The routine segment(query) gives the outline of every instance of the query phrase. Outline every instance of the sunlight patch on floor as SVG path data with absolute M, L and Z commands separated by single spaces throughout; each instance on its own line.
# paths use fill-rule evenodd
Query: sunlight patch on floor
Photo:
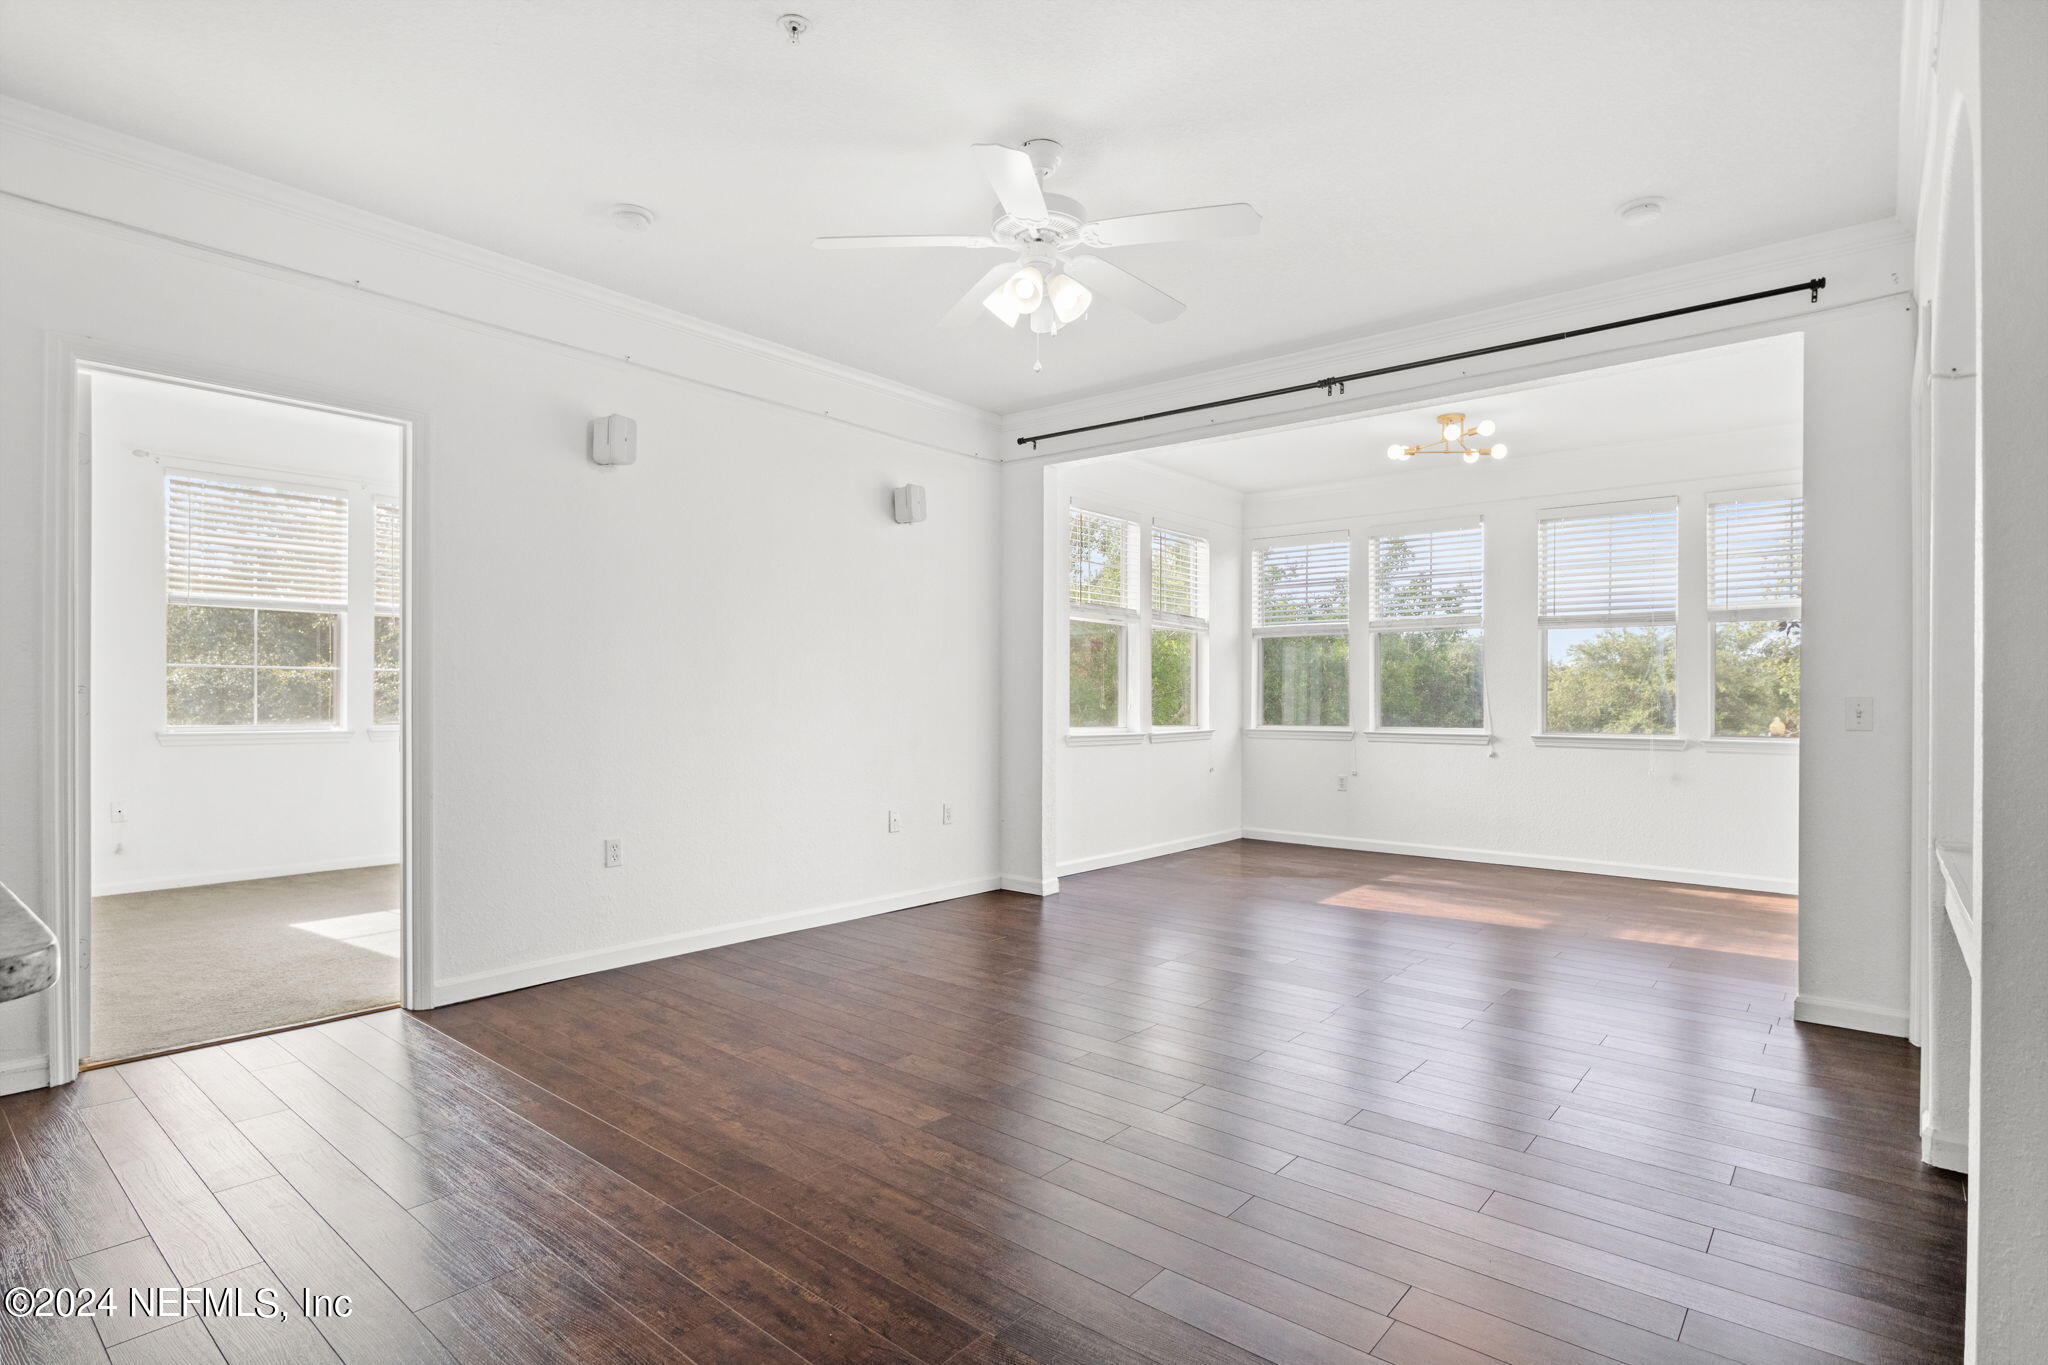
M 399 955 L 400 911 L 393 910 L 374 912 L 296 923 L 291 927 L 395 959 Z

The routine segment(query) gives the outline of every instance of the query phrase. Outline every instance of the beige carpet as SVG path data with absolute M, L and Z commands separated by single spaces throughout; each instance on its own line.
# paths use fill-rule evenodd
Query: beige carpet
M 114 1060 L 393 1003 L 399 999 L 400 867 L 393 865 L 94 898 L 93 909 L 92 1020 L 91 1059 Z

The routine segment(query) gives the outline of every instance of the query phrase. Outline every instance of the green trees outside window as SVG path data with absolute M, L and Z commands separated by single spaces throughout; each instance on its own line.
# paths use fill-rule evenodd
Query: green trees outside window
M 1800 683 L 1801 623 L 1795 621 L 1739 621 L 1718 623 L 1715 628 L 1714 665 L 1715 703 L 1715 735 L 1730 737 L 1797 738 L 1800 728 Z
M 1349 639 L 1344 634 L 1267 636 L 1259 640 L 1261 703 L 1260 722 L 1266 725 L 1339 727 L 1349 725 Z
M 1545 631 L 1546 659 L 1545 729 L 1551 733 L 1653 735 L 1674 733 L 1676 725 L 1675 663 L 1676 629 L 1668 625 L 1553 628 Z
M 1479 729 L 1485 724 L 1483 684 L 1484 653 L 1482 633 L 1478 630 L 1448 629 L 1416 631 L 1385 631 L 1377 633 L 1379 701 L 1379 724 L 1385 727 Z
M 294 725 L 332 724 L 336 719 L 336 638 L 339 618 L 332 613 L 169 603 L 166 620 L 166 720 L 171 726 Z
M 1122 682 L 1121 677 L 1123 626 L 1108 622 L 1074 619 L 1070 621 L 1069 664 L 1070 726 L 1076 729 L 1121 727 Z
M 1197 632 L 1181 629 L 1153 629 L 1151 638 L 1152 725 L 1163 728 L 1192 727 L 1198 724 L 1197 672 L 1199 663 L 1199 646 Z

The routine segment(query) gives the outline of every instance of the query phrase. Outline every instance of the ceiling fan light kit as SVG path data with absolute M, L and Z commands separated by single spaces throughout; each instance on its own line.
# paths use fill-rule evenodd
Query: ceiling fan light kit
M 1058 168 L 1064 151 L 1058 142 L 1038 137 L 1017 147 L 979 143 L 972 151 L 998 202 L 987 235 L 927 235 L 818 238 L 813 244 L 820 249 L 909 248 L 997 249 L 1015 253 L 1013 259 L 986 272 L 941 320 L 959 326 L 986 312 L 1010 328 L 1029 316 L 1033 333 L 1047 336 L 1084 317 L 1099 296 L 1156 323 L 1174 320 L 1186 309 L 1180 301 L 1099 256 L 1091 250 L 1256 234 L 1261 218 L 1249 204 L 1224 204 L 1092 220 L 1077 200 L 1045 193 L 1042 182 Z
M 1496 424 L 1488 418 L 1469 428 L 1465 427 L 1466 415 L 1462 413 L 1446 413 L 1435 418 L 1441 433 L 1440 440 L 1414 445 L 1390 444 L 1386 452 L 1389 460 L 1406 461 L 1419 454 L 1457 454 L 1468 464 L 1474 464 L 1484 457 L 1500 460 L 1507 456 L 1508 448 L 1504 442 L 1475 448 L 1469 441 L 1474 437 L 1483 439 L 1495 435 Z

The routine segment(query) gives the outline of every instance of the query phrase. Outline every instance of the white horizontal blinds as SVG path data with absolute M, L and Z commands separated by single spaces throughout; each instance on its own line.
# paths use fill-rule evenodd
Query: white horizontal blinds
M 1254 556 L 1254 627 L 1265 628 L 1347 623 L 1349 615 L 1350 544 L 1347 538 L 1333 536 L 1304 542 L 1260 546 Z
M 378 502 L 375 506 L 375 611 L 381 614 L 398 614 L 402 605 L 402 511 L 396 503 Z
M 1138 574 L 1132 551 L 1135 527 L 1130 521 L 1077 508 L 1070 510 L 1068 596 L 1071 604 L 1122 613 L 1135 612 Z
M 171 475 L 166 478 L 166 568 L 169 599 L 180 603 L 239 602 L 345 610 L 348 600 L 348 511 L 343 497 Z
M 1546 619 L 1664 622 L 1676 620 L 1678 581 L 1677 517 L 1675 503 L 1661 503 L 1605 512 L 1590 509 L 1544 517 L 1539 526 L 1539 614 Z
M 1203 538 L 1155 525 L 1151 531 L 1152 574 L 1151 587 L 1154 616 L 1185 623 L 1206 624 L 1208 617 L 1208 542 Z
M 1713 502 L 1709 509 L 1710 572 L 1710 607 L 1718 611 L 1766 608 L 1796 607 L 1802 595 L 1803 561 L 1803 497 Z
M 1374 622 L 1406 622 L 1420 620 L 1477 621 L 1483 609 L 1484 536 L 1482 526 L 1377 536 L 1372 539 L 1370 557 L 1372 576 L 1371 617 Z

